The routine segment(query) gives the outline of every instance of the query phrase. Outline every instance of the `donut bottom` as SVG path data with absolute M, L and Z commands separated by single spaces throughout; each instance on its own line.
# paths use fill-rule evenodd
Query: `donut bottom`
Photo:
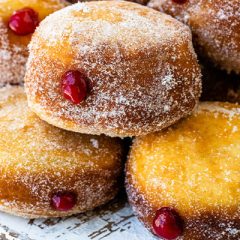
M 26 218 L 38 218 L 61 217 L 69 216 L 75 214 L 84 212 L 95 208 L 106 203 L 114 198 L 117 194 L 119 190 L 119 176 L 119 170 L 113 170 L 111 174 L 102 170 L 102 173 L 98 173 L 89 171 L 83 172 L 76 172 L 65 182 L 58 183 L 58 179 L 49 175 L 45 177 L 37 174 L 35 175 L 31 175 L 27 174 L 22 177 L 22 181 L 14 179 L 0 179 L 0 211 Z M 51 205 L 51 197 L 58 192 L 71 192 L 77 195 L 76 205 L 70 211 L 59 211 L 54 209 Z M 8 189 L 4 192 L 4 187 L 7 183 Z
M 221 209 L 221 211 L 216 211 L 209 209 L 210 210 L 203 211 L 199 210 L 195 216 L 187 215 L 180 215 L 184 223 L 184 228 L 183 235 L 176 239 L 187 240 L 236 240 L 240 239 L 240 220 L 237 216 L 239 210 L 233 209 Z M 156 211 L 162 207 L 175 207 L 173 206 L 161 206 L 161 202 L 159 206 L 155 206 L 148 201 L 144 195 L 133 183 L 131 173 L 127 172 L 126 187 L 129 202 L 138 218 L 148 230 L 154 234 L 152 226 Z

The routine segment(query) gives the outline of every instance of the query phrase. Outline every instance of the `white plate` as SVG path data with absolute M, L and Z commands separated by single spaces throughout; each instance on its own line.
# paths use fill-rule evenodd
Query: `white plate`
M 50 219 L 31 220 L 13 216 L 4 213 L 0 213 L 0 240 L 152 240 L 156 239 L 152 234 L 147 231 L 134 215 L 128 203 L 123 199 L 119 199 L 113 201 L 105 206 L 89 212 L 71 217 L 64 218 Z

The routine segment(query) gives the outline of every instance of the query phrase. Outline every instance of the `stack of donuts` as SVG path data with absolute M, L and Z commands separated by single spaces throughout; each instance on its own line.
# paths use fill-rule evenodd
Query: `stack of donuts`
M 226 96 L 221 98 L 221 92 L 215 94 L 221 102 L 199 101 L 202 94 L 204 100 L 213 100 L 207 79 L 227 78 L 222 81 L 238 81 L 240 70 L 240 0 L 224 1 L 184 0 L 151 0 L 146 7 L 146 0 L 137 3 L 121 1 L 95 1 L 71 4 L 63 0 L 0 0 L 0 201 L 0 211 L 31 218 L 67 216 L 93 209 L 113 199 L 122 187 L 122 178 L 125 177 L 125 186 L 129 202 L 141 222 L 159 239 L 210 240 L 240 240 L 240 106 L 236 103 L 224 102 Z M 127 157 L 122 138 L 132 137 L 133 143 Z

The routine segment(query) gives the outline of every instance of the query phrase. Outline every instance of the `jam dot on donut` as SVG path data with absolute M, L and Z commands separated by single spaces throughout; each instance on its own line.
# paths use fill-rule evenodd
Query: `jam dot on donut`
M 75 205 L 77 200 L 77 197 L 75 193 L 71 192 L 57 192 L 57 193 L 53 195 L 51 201 L 51 205 L 55 210 L 62 211 L 68 211 L 72 209 Z
M 17 11 L 10 17 L 9 22 L 8 24 L 10 29 L 17 35 L 21 35 L 22 36 L 30 34 L 32 34 L 35 30 L 39 23 L 38 13 L 36 12 L 31 8 L 24 8 Z
M 182 235 L 183 229 L 183 222 L 177 212 L 173 209 L 167 207 L 163 207 L 157 211 L 155 217 L 153 221 L 153 228 L 154 232 L 157 236 L 168 240 L 172 240 L 175 239 L 181 235 Z
M 187 2 L 187 0 L 172 0 L 173 2 L 179 4 L 183 4 Z
M 69 100 L 73 103 L 75 104 L 79 104 L 81 102 L 86 98 L 87 94 L 88 88 L 87 84 L 88 80 L 81 72 L 74 70 L 76 71 L 69 71 L 65 73 L 62 77 L 62 93 L 65 98 Z

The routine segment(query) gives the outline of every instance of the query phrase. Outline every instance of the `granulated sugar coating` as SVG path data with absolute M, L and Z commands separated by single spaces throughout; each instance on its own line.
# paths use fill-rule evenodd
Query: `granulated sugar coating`
M 99 2 L 78 3 L 57 12 L 45 19 L 35 33 L 30 46 L 30 56 L 27 66 L 27 73 L 25 79 L 27 96 L 30 108 L 43 119 L 56 126 L 73 131 L 97 135 L 102 133 L 112 136 L 126 136 L 143 135 L 163 128 L 170 125 L 190 113 L 197 103 L 201 90 L 200 71 L 193 48 L 189 28 L 181 23 L 166 15 L 134 3 L 124 2 L 105 1 Z M 90 90 L 85 100 L 76 105 L 64 98 L 61 92 L 61 76 L 69 70 L 78 70 L 89 79 Z
M 54 127 L 44 122 L 28 109 L 26 97 L 22 87 L 6 87 L 0 89 L 0 162 L 1 166 L 0 171 L 0 210 L 25 217 L 53 217 L 64 216 L 88 210 L 105 203 L 115 197 L 119 188 L 119 177 L 122 170 L 122 147 L 119 139 L 113 139 L 103 136 L 92 136 L 69 132 Z M 70 211 L 64 212 L 55 211 L 50 205 L 52 196 L 59 192 L 68 192 L 76 194 L 77 201 L 75 205 Z
M 25 65 L 27 61 L 27 57 L 28 55 L 26 46 L 20 46 L 15 44 L 11 47 L 8 37 L 8 28 L 1 18 L 0 19 L 0 86 L 2 86 L 8 83 L 16 84 L 17 83 L 22 83 L 24 78 L 25 70 Z
M 25 36 L 19 36 L 14 33 L 9 29 L 8 25 L 9 19 L 14 12 L 23 8 L 28 7 L 33 9 L 37 12 L 39 16 L 39 20 L 41 20 L 54 11 L 58 10 L 67 5 L 66 1 L 58 0 L 1 0 L 0 3 L 0 87 L 8 83 L 15 84 L 23 83 L 25 72 L 25 65 L 27 61 L 28 53 L 27 46 L 31 38 L 32 34 Z
M 148 4 L 149 7 L 162 11 L 171 15 L 190 26 L 193 33 L 193 39 L 198 49 L 199 54 L 209 59 L 223 69 L 227 70 L 228 72 L 233 71 L 239 74 L 240 72 L 240 0 L 208 0 L 210 1 L 202 0 L 187 0 L 184 4 L 180 4 L 171 0 L 151 0 Z
M 132 147 L 126 169 L 127 179 L 127 189 L 129 200 L 138 216 L 148 228 L 152 230 L 152 222 L 157 210 L 163 207 L 170 207 L 176 210 L 184 221 L 185 227 L 183 236 L 178 239 L 191 240 L 240 240 L 240 153 L 240 106 L 235 104 L 211 102 L 202 102 L 196 110 L 193 115 L 166 130 L 157 133 L 153 133 L 143 137 L 136 138 Z

